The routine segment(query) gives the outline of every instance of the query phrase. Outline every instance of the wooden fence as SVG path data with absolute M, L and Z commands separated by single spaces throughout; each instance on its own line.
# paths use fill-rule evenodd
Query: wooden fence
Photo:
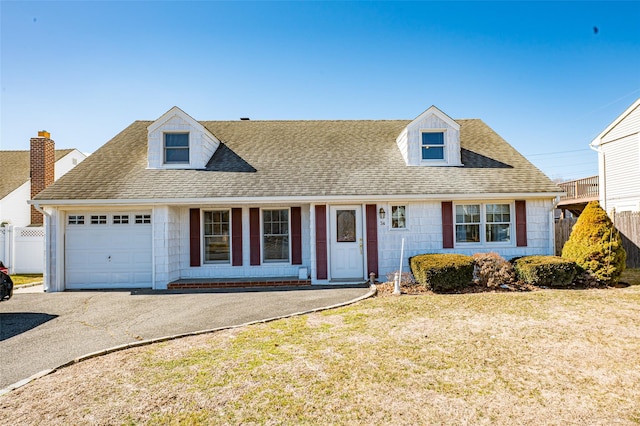
M 627 253 L 627 268 L 640 268 L 640 212 L 615 212 L 612 217 L 612 221 L 620 233 L 623 241 L 623 246 Z M 577 222 L 577 218 L 560 219 L 555 225 L 555 237 L 556 255 L 560 255 L 563 247 L 565 243 L 569 238 L 573 225 Z

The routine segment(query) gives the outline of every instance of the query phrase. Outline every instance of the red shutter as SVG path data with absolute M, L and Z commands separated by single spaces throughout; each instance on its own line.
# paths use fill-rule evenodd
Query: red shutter
M 201 266 L 200 241 L 200 209 L 196 208 L 192 208 L 190 211 L 190 266 Z
M 317 279 L 328 279 L 327 256 L 327 240 L 326 233 L 327 229 L 326 218 L 326 205 L 315 205 L 316 237 L 316 263 Z
M 242 266 L 243 262 L 242 255 L 242 208 L 232 208 L 231 220 L 232 220 L 231 228 L 232 250 L 232 266 Z
M 292 256 L 292 265 L 302 265 L 302 238 L 301 209 L 300 207 L 291 207 L 291 234 Z
M 516 200 L 515 203 L 516 225 L 516 243 L 518 247 L 526 247 L 527 243 L 526 204 L 526 200 Z
M 260 212 L 259 208 L 250 208 L 250 265 L 260 265 Z
M 453 207 L 452 202 L 441 202 L 442 214 L 442 222 L 443 244 L 443 248 L 454 248 L 454 236 Z
M 371 205 L 366 205 L 366 226 L 367 234 L 366 238 L 367 244 L 367 262 L 368 274 L 372 272 L 378 277 L 378 253 L 377 230 L 377 205 L 373 204 Z

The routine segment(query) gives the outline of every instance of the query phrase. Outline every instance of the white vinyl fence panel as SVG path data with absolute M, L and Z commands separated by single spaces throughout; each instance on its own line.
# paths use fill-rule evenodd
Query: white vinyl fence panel
M 43 273 L 45 248 L 44 249 L 45 233 L 43 227 L 15 227 L 9 226 L 0 229 L 0 259 L 9 270 L 9 274 L 36 274 Z

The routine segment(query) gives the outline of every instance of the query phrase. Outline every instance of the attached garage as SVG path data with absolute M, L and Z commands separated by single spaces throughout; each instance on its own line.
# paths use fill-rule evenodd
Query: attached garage
M 152 288 L 152 228 L 150 210 L 140 212 L 78 212 L 68 213 L 66 219 L 65 248 L 65 289 Z

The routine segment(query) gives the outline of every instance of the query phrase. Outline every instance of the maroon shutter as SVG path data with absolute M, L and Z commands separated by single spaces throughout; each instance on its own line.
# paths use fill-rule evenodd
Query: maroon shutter
M 190 266 L 201 266 L 200 241 L 200 209 L 196 208 L 192 208 L 190 211 Z
M 326 221 L 326 205 L 316 205 L 315 208 L 316 234 L 316 263 L 317 279 L 328 279 L 327 262 L 327 241 L 326 232 L 327 228 Z
M 442 222 L 443 244 L 443 248 L 454 248 L 454 236 L 453 207 L 452 202 L 441 202 L 442 214 Z
M 232 220 L 231 234 L 232 244 L 232 266 L 242 266 L 243 261 L 242 256 L 242 208 L 232 208 L 231 220 Z
M 260 212 L 259 208 L 250 208 L 250 265 L 260 265 Z
M 374 204 L 370 205 L 366 205 L 366 226 L 367 234 L 366 238 L 367 244 L 367 263 L 368 273 L 373 272 L 377 278 L 378 276 L 378 253 L 377 230 L 377 205 Z
M 516 200 L 515 203 L 516 225 L 516 243 L 518 247 L 526 247 L 527 245 L 526 203 L 526 200 Z
M 292 256 L 292 265 L 302 265 L 302 238 L 301 209 L 300 207 L 291 207 L 291 234 Z

